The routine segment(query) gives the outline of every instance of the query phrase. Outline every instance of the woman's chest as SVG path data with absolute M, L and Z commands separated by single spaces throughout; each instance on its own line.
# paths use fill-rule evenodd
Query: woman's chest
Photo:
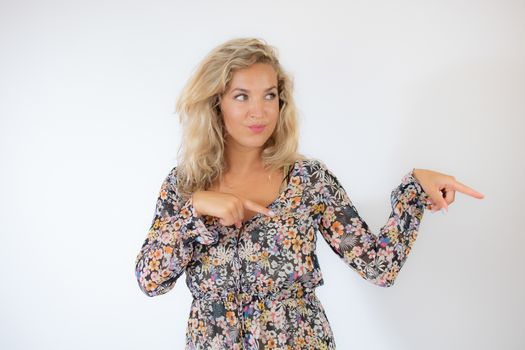
M 264 207 L 268 207 L 279 199 L 281 193 L 284 189 L 287 183 L 284 181 L 282 172 L 276 172 L 268 176 L 264 174 L 257 176 L 253 176 L 242 179 L 218 182 L 214 183 L 208 190 L 232 194 L 240 198 L 249 200 Z M 254 218 L 257 212 L 244 207 L 243 210 L 243 222 L 247 222 Z
M 275 212 L 275 217 L 258 214 L 244 223 L 241 228 L 220 225 L 214 218 L 207 224 L 208 229 L 217 230 L 219 241 L 213 245 L 195 244 L 191 261 L 186 270 L 188 285 L 200 290 L 213 293 L 221 289 L 240 288 L 248 290 L 267 291 L 286 286 L 298 280 L 305 285 L 315 285 L 320 279 L 320 269 L 315 252 L 319 221 L 314 200 L 301 176 L 292 176 L 289 185 L 269 207 Z
M 233 274 L 237 268 L 244 273 L 275 275 L 280 270 L 290 270 L 292 265 L 299 266 L 306 271 L 312 271 L 314 266 L 313 255 L 315 254 L 317 225 L 307 206 L 301 205 L 291 210 L 276 208 L 277 215 L 273 217 L 263 216 L 257 216 L 238 229 L 234 227 L 216 226 L 209 226 L 209 229 L 219 230 L 219 241 L 214 246 L 195 244 L 192 262 L 190 268 L 196 268 L 201 272 L 222 271 L 226 274 Z

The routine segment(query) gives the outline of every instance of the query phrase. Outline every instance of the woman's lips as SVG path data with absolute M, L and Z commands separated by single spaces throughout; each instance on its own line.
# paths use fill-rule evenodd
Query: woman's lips
M 249 127 L 253 132 L 258 133 L 263 131 L 265 127 L 265 125 L 252 125 L 254 126 L 249 126 Z

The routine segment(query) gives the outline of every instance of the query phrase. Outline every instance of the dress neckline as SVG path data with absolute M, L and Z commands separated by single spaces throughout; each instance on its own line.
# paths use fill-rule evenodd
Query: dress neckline
M 278 203 L 284 199 L 288 190 L 292 185 L 292 183 L 291 179 L 295 172 L 298 164 L 300 160 L 295 160 L 292 167 L 289 171 L 287 175 L 288 177 L 288 181 L 286 186 L 280 193 L 274 201 L 267 206 L 265 207 L 268 209 L 273 209 Z M 243 227 L 259 217 L 265 214 L 259 213 L 261 212 L 256 212 L 256 214 L 252 216 L 252 217 L 245 221 L 242 221 L 242 225 Z

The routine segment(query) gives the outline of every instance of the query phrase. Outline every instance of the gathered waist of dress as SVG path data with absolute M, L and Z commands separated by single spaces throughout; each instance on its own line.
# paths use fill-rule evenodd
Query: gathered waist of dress
M 276 289 L 269 291 L 245 291 L 225 290 L 218 293 L 206 293 L 192 292 L 193 298 L 198 300 L 215 302 L 219 301 L 228 302 L 237 302 L 245 304 L 262 300 L 275 300 L 298 299 L 311 299 L 316 298 L 315 293 L 315 289 L 308 288 L 300 285 L 301 284 L 295 284 L 284 288 Z

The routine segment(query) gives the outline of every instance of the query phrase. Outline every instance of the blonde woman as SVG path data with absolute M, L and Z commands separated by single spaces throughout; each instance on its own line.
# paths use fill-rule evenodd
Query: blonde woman
M 335 349 L 335 341 L 325 312 L 314 290 L 324 283 L 316 255 L 316 232 L 320 234 L 338 256 L 364 279 L 379 286 L 387 287 L 393 284 L 415 241 L 424 210 L 448 209 L 457 191 L 481 199 L 483 195 L 456 181 L 455 177 L 424 169 L 412 169 L 391 192 L 392 213 L 376 237 L 354 207 L 336 175 L 320 160 L 306 157 L 297 152 L 299 135 L 297 115 L 292 94 L 293 83 L 279 62 L 275 48 L 257 38 L 241 38 L 228 41 L 212 50 L 198 67 L 182 92 L 177 104 L 183 131 L 183 139 L 178 155 L 178 165 L 172 168 L 162 184 L 149 233 L 136 259 L 136 277 L 141 290 L 150 297 L 169 292 L 183 272 L 193 297 L 186 333 L 186 349 Z

